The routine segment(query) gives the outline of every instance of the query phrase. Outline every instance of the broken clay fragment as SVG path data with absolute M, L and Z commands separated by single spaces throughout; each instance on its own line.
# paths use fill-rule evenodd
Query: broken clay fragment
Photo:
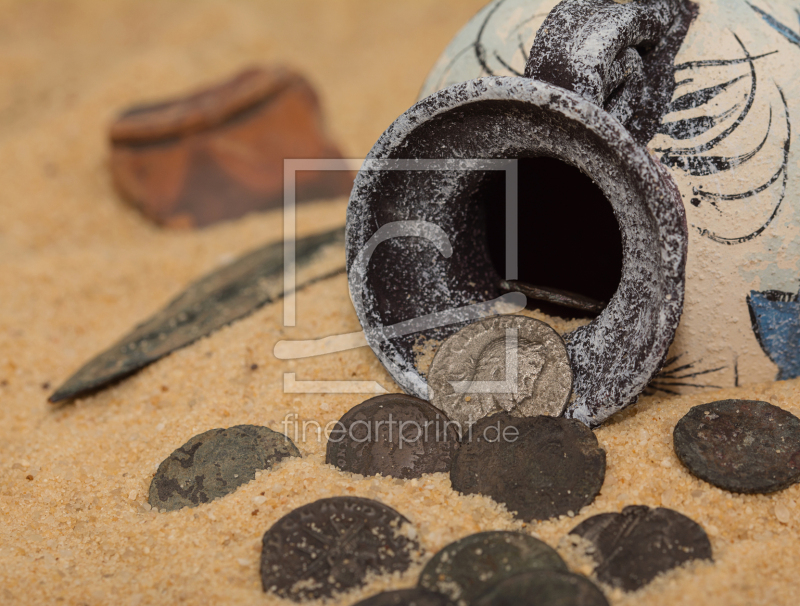
M 172 227 L 202 226 L 277 206 L 283 202 L 284 178 L 284 159 L 339 159 L 341 153 L 325 134 L 318 99 L 311 85 L 298 73 L 280 67 L 249 69 L 224 82 L 179 99 L 130 108 L 111 125 L 111 170 L 118 190 L 148 217 L 160 224 Z M 343 171 L 302 171 L 295 174 L 297 202 L 350 194 L 352 175 Z

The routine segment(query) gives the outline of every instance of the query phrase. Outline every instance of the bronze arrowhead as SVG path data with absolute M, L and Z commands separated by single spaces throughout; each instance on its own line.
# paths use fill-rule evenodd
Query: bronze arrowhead
M 264 305 L 283 298 L 283 260 L 284 242 L 280 241 L 252 251 L 232 263 L 214 271 L 194 282 L 164 308 L 109 348 L 84 365 L 50 396 L 49 401 L 55 403 L 89 393 L 128 376 L 177 349 L 182 348 L 224 326 L 248 315 Z M 319 272 L 304 272 L 305 280 L 295 286 L 298 290 L 316 281 L 344 272 L 344 227 L 304 238 L 296 241 L 296 267 L 300 269 L 312 266 L 324 248 L 336 247 L 341 251 L 342 267 L 331 271 L 329 266 L 320 266 Z

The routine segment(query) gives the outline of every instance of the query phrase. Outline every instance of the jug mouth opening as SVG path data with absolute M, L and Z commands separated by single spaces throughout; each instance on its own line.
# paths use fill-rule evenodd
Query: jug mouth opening
M 369 345 L 402 389 L 423 399 L 429 395 L 420 343 L 433 347 L 475 319 L 464 310 L 502 295 L 500 279 L 522 277 L 540 265 L 542 279 L 584 271 L 578 280 L 543 285 L 611 298 L 603 311 L 588 324 L 564 335 L 573 370 L 575 398 L 565 413 L 592 426 L 634 402 L 659 369 L 671 344 L 681 315 L 688 234 L 681 196 L 670 176 L 614 117 L 576 94 L 553 85 L 526 78 L 482 78 L 451 86 L 421 101 L 400 117 L 379 139 L 355 181 L 347 216 L 347 271 L 352 300 Z M 517 199 L 518 221 L 502 242 L 494 235 L 506 223 L 504 182 L 520 184 Z M 511 276 L 494 247 L 503 247 L 509 236 L 517 241 L 517 276 Z M 423 318 L 441 318 L 444 311 L 450 320 L 400 334 L 388 328 Z M 567 206 L 558 195 L 537 196 L 537 187 L 569 188 L 581 202 Z M 474 165 L 484 161 L 506 163 L 505 167 Z M 402 170 L 393 169 L 391 162 L 411 162 Z M 603 271 L 585 271 L 591 261 Z M 508 181 L 508 170 L 518 172 L 519 178 Z M 445 162 L 430 169 L 430 162 Z
M 596 183 L 577 167 L 558 158 L 543 155 L 535 157 L 521 157 L 517 159 L 517 197 L 516 221 L 518 226 L 517 269 L 515 280 L 545 290 L 556 289 L 594 300 L 605 307 L 617 291 L 622 275 L 623 253 L 621 232 L 611 204 Z M 487 250 L 498 279 L 506 277 L 507 209 L 504 203 L 506 192 L 503 174 L 487 173 L 478 198 L 478 211 L 483 214 Z M 562 318 L 595 318 L 601 311 L 560 304 L 557 296 L 549 301 L 542 297 L 529 297 L 527 308 Z

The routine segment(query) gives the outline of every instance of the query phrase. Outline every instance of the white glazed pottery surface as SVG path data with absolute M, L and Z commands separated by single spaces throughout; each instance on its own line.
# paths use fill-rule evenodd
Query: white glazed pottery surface
M 800 227 L 800 160 L 793 146 L 793 119 L 800 114 L 797 100 L 800 95 L 800 14 L 791 3 L 735 0 L 715 1 L 700 0 L 698 13 L 675 60 L 676 90 L 659 132 L 648 143 L 648 149 L 667 167 L 681 190 L 690 229 L 684 312 L 666 366 L 648 389 L 679 393 L 800 376 Z M 535 35 L 556 0 L 496 0 L 485 7 L 463 28 L 440 57 L 422 88 L 421 98 L 457 82 L 488 75 L 522 75 Z

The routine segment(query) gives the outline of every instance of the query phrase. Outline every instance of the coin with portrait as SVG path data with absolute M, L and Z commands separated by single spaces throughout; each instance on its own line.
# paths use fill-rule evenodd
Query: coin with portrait
M 469 425 L 490 414 L 503 411 L 515 416 L 533 416 L 537 415 L 558 416 L 562 414 L 569 400 L 573 378 L 568 354 L 562 338 L 546 323 L 523 316 L 502 316 L 482 319 L 465 327 L 445 340 L 437 351 L 428 374 L 429 400 L 462 426 Z

